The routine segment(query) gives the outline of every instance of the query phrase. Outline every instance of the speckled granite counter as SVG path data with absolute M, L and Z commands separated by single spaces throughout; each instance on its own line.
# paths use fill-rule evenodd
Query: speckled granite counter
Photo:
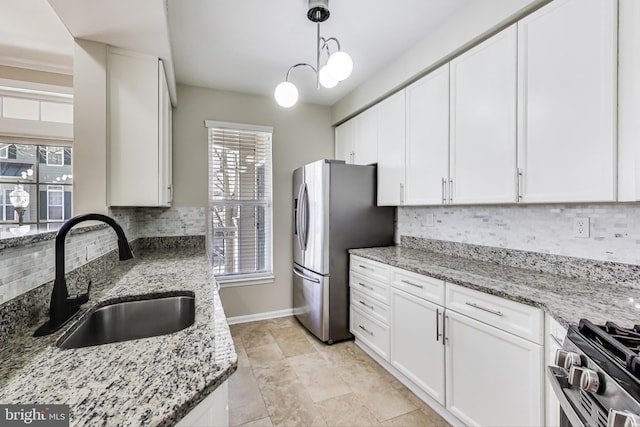
M 43 338 L 30 337 L 35 327 L 25 333 L 17 334 L 0 348 L 0 403 L 70 404 L 72 426 L 98 425 L 113 426 L 162 426 L 173 425 L 231 375 L 237 367 L 237 356 L 207 258 L 202 249 L 149 250 L 133 260 L 121 263 L 109 273 L 110 278 L 104 278 L 94 285 L 91 302 L 132 300 L 141 295 L 159 295 L 182 294 L 186 291 L 195 295 L 196 313 L 194 324 L 188 328 L 170 335 L 70 350 L 60 350 L 54 343 L 73 326 L 73 322 L 59 333 Z M 85 304 L 86 309 L 91 309 L 93 305 Z
M 349 250 L 352 254 L 397 267 L 530 305 L 541 307 L 565 326 L 576 323 L 583 317 L 597 323 L 611 320 L 629 326 L 640 323 L 640 290 L 617 284 L 596 283 L 580 279 L 563 277 L 534 271 L 434 252 L 395 246 L 390 247 Z

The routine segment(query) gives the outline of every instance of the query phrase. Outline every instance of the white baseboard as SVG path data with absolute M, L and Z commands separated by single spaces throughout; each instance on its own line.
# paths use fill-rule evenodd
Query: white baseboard
M 270 319 L 282 317 L 293 316 L 293 309 L 287 309 L 269 312 L 260 313 L 248 315 L 229 317 L 227 319 L 228 324 L 230 325 Z

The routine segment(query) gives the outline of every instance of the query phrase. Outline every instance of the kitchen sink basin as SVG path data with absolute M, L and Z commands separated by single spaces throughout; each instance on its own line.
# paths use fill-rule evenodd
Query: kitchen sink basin
M 195 297 L 188 295 L 159 297 L 141 300 L 112 303 L 99 308 L 86 318 L 80 320 L 76 328 L 58 342 L 57 346 L 64 349 L 78 348 L 163 335 L 179 331 L 188 327 L 194 323 L 195 315 Z

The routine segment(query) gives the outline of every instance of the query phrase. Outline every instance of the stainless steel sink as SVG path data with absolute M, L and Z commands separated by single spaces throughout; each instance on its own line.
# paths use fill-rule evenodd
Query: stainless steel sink
M 148 299 L 115 303 L 101 307 L 84 319 L 80 320 L 76 328 L 58 341 L 57 346 L 64 349 L 85 347 L 163 335 L 179 331 L 188 327 L 194 323 L 195 315 L 195 298 L 191 295 L 180 295 L 182 296 L 158 297 Z

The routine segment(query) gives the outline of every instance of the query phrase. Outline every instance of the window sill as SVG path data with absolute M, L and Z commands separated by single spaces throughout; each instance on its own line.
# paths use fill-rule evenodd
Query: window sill
M 272 284 L 275 280 L 275 276 L 271 275 L 266 276 L 253 277 L 239 278 L 216 278 L 216 280 L 220 286 L 220 288 L 228 288 L 246 286 L 260 285 L 267 284 Z

